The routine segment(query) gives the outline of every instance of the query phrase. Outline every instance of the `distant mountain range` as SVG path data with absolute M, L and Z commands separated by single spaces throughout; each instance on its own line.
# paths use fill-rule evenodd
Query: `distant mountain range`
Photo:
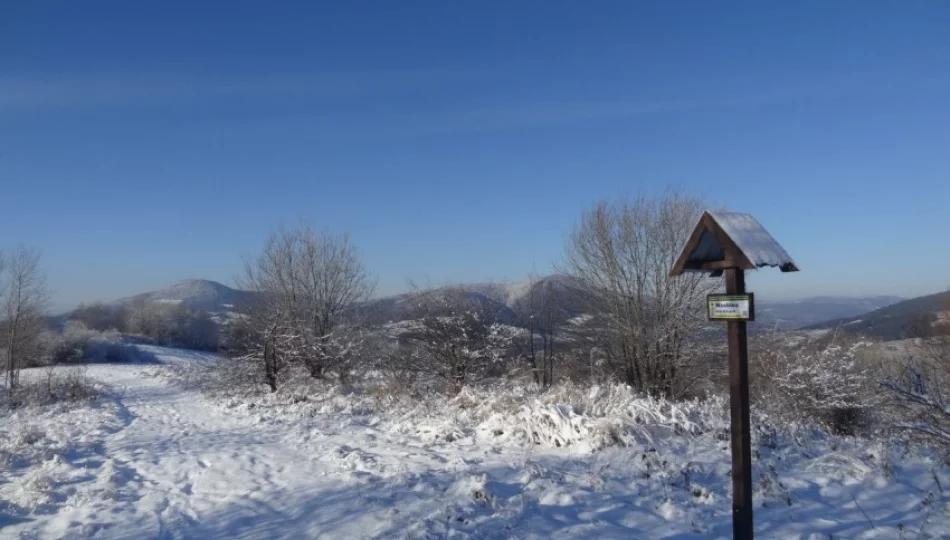
M 165 288 L 115 300 L 102 304 L 107 308 L 116 310 L 143 302 L 150 303 L 181 304 L 191 309 L 208 312 L 214 320 L 220 323 L 227 321 L 240 306 L 254 300 L 255 293 L 234 289 L 214 281 L 198 279 L 190 279 Z M 64 324 L 72 318 L 74 311 L 64 313 L 47 318 L 47 324 L 53 328 L 62 328 Z
M 764 300 L 756 302 L 756 326 L 762 328 L 785 330 L 799 329 L 831 320 L 854 317 L 900 302 L 905 299 L 899 297 L 891 296 L 844 297 L 832 296 L 819 296 L 799 300 L 787 301 L 772 301 Z
M 830 329 L 841 328 L 851 332 L 887 340 L 903 339 L 909 337 L 915 337 L 911 326 L 923 316 L 928 325 L 945 318 L 946 313 L 950 306 L 950 291 L 909 299 L 863 313 L 833 319 L 809 326 L 805 329 Z
M 582 299 L 581 286 L 571 277 L 560 275 L 552 275 L 524 281 L 474 284 L 465 284 L 459 285 L 482 303 L 496 306 L 493 310 L 500 315 L 502 320 L 508 323 L 516 323 L 519 318 L 538 311 L 543 299 L 557 308 L 559 318 L 568 318 L 580 314 L 585 306 Z M 411 317 L 413 292 L 374 299 L 366 303 L 364 310 L 367 314 L 369 324 L 382 324 L 404 320 Z M 449 290 L 451 286 L 435 290 Z
M 828 328 L 846 324 L 857 330 L 872 329 L 879 334 L 895 335 L 894 330 L 906 326 L 907 314 L 915 313 L 942 305 L 948 293 L 904 301 L 900 297 L 886 296 L 848 297 L 823 296 L 791 301 L 770 301 L 759 298 L 754 329 L 762 330 L 769 329 L 789 330 L 804 328 Z M 520 318 L 538 310 L 543 300 L 557 307 L 557 318 L 566 319 L 580 315 L 586 308 L 582 286 L 572 277 L 561 275 L 552 275 L 524 281 L 462 285 L 478 300 L 496 306 L 498 312 L 506 322 L 514 323 Z M 255 301 L 255 293 L 235 289 L 214 281 L 194 279 L 181 282 L 165 288 L 113 301 L 110 305 L 129 305 L 140 302 L 179 303 L 193 309 L 206 311 L 223 316 L 244 304 Z M 382 324 L 401 321 L 411 317 L 412 292 L 369 300 L 363 307 L 370 324 Z

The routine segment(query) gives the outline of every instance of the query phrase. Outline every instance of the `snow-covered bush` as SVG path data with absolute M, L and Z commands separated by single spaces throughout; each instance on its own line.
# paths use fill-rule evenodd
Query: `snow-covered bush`
M 465 440 L 529 447 L 569 448 L 585 453 L 613 446 L 654 445 L 657 438 L 675 435 L 691 435 L 728 429 L 724 400 L 718 397 L 684 402 L 642 396 L 625 385 L 615 384 L 589 388 L 567 383 L 556 384 L 543 393 L 535 386 L 496 380 L 491 386 L 466 386 L 455 396 L 438 393 L 416 394 L 389 391 L 388 381 L 383 380 L 358 389 L 319 384 L 304 377 L 290 379 L 275 393 L 262 391 L 212 390 L 209 394 L 230 410 L 254 415 L 260 422 L 289 416 L 343 415 L 356 422 L 369 422 L 392 432 L 418 437 L 428 444 L 442 444 Z
M 133 346 L 125 342 L 121 334 L 113 330 L 104 332 L 88 329 L 83 323 L 76 321 L 69 321 L 61 333 L 48 332 L 44 337 L 46 365 L 73 364 L 99 362 L 124 362 L 133 360 L 139 356 L 139 351 Z
M 870 408 L 877 403 L 877 384 L 863 355 L 870 348 L 871 342 L 847 338 L 840 338 L 827 345 L 805 347 L 782 343 L 756 348 L 750 359 L 753 380 L 754 406 L 770 416 L 789 421 L 821 424 L 838 433 L 853 434 L 866 425 Z
M 671 435 L 694 435 L 724 427 L 724 401 L 716 397 L 703 401 L 674 402 L 666 399 L 640 395 L 625 385 L 617 384 L 584 388 L 569 383 L 552 386 L 551 391 L 539 394 L 529 391 L 521 393 L 503 392 L 497 395 L 471 394 L 465 396 L 474 406 L 474 417 L 479 420 L 475 429 L 478 437 L 503 441 L 513 441 L 523 445 L 535 444 L 547 447 L 564 447 L 571 446 L 590 451 L 618 445 L 653 444 L 655 438 Z
M 78 366 L 60 367 L 48 366 L 47 368 L 35 370 L 27 377 L 22 380 L 20 385 L 12 391 L 8 388 L 0 389 L 0 404 L 11 409 L 20 409 L 24 407 L 47 405 L 54 403 L 77 403 L 96 398 L 100 393 L 99 387 L 86 375 L 85 366 Z
M 141 301 L 133 304 L 125 309 L 125 328 L 127 332 L 147 337 L 161 344 L 199 350 L 215 351 L 220 344 L 219 327 L 207 312 L 191 309 L 182 304 Z
M 404 335 L 412 344 L 404 358 L 406 370 L 437 376 L 452 393 L 458 394 L 464 386 L 487 376 L 504 372 L 503 360 L 507 357 L 518 329 L 501 323 L 498 305 L 486 298 L 461 287 L 441 289 L 419 292 L 413 297 L 414 308 L 418 316 L 417 324 Z
M 86 328 L 103 332 L 111 330 L 126 331 L 126 327 L 129 319 L 128 306 L 120 303 L 106 304 L 98 303 L 82 304 L 73 311 L 70 316 L 70 322 L 75 322 L 82 323 Z
M 901 433 L 910 437 L 941 448 L 950 456 L 950 363 L 950 336 L 935 336 L 918 340 L 897 364 L 898 370 L 886 375 L 882 383 L 894 399 L 892 413 L 893 426 Z

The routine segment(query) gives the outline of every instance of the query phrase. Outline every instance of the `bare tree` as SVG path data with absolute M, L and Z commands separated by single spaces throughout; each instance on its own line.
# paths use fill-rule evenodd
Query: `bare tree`
M 203 350 L 217 350 L 219 343 L 219 327 L 207 312 L 193 309 L 179 303 L 168 303 L 140 300 L 121 311 L 116 312 L 125 316 L 122 327 L 128 332 L 151 338 L 160 344 Z
M 308 368 L 312 377 L 321 378 L 328 367 L 333 367 L 339 375 L 345 376 L 358 356 L 357 347 L 362 341 L 357 318 L 359 304 L 369 299 L 375 288 L 375 281 L 371 279 L 348 235 L 336 235 L 316 232 L 307 226 L 302 226 L 297 232 L 300 252 L 296 259 L 296 269 L 294 273 L 300 281 L 300 321 L 303 325 L 303 337 Z
M 352 367 L 361 338 L 358 328 L 358 305 L 370 297 L 375 286 L 364 266 L 358 252 L 345 233 L 340 235 L 316 231 L 302 223 L 296 229 L 281 229 L 270 236 L 261 252 L 256 258 L 246 261 L 240 284 L 243 288 L 260 293 L 260 302 L 249 309 L 244 320 L 247 336 L 254 344 L 250 352 L 264 360 L 267 383 L 276 389 L 276 374 L 284 363 L 299 362 L 306 366 L 312 377 L 322 378 L 329 369 L 343 377 Z
M 693 378 L 688 372 L 688 342 L 701 323 L 702 304 L 706 295 L 717 288 L 716 282 L 695 273 L 671 278 L 670 270 L 705 206 L 704 200 L 674 191 L 669 191 L 661 196 L 598 203 L 585 212 L 569 237 L 566 248 L 566 271 L 585 284 L 592 295 L 592 311 L 597 318 L 603 334 L 603 342 L 599 347 L 604 353 L 609 364 L 626 383 L 645 392 L 672 397 L 688 391 Z
M 37 250 L 21 246 L 4 258 L 0 253 L 0 305 L 2 320 L 2 332 L 0 332 L 0 342 L 5 358 L 6 384 L 11 393 L 19 384 L 20 368 L 30 365 L 38 365 L 42 352 L 41 335 L 44 329 L 43 318 L 48 299 L 46 284 L 46 277 L 39 266 L 40 255 Z
M 250 372 L 258 374 L 273 392 L 277 391 L 281 372 L 290 360 L 295 340 L 294 331 L 283 314 L 280 307 L 273 297 L 263 297 L 261 301 L 243 307 L 240 318 L 233 322 L 230 327 L 229 350 L 235 355 L 237 360 L 251 362 Z
M 299 340 L 295 326 L 299 282 L 292 273 L 296 254 L 296 239 L 293 232 L 282 229 L 270 235 L 257 258 L 245 260 L 244 274 L 238 279 L 238 287 L 259 293 L 255 301 L 242 307 L 242 317 L 237 325 L 242 341 L 234 347 L 243 353 L 243 359 L 260 360 L 264 368 L 264 379 L 273 392 L 277 390 L 279 373 L 285 364 L 295 359 Z
M 183 305 L 174 305 L 171 318 L 172 328 L 171 334 L 173 342 L 188 348 L 213 351 L 218 349 L 220 342 L 220 329 L 218 325 L 208 312 L 188 308 Z
M 121 331 L 127 331 L 126 325 L 129 317 L 127 311 L 127 307 L 123 305 L 110 305 L 98 303 L 82 304 L 72 312 L 70 320 L 83 323 L 86 327 L 93 330 L 102 331 L 114 330 Z
M 882 385 L 891 392 L 894 397 L 896 428 L 914 438 L 941 448 L 950 455 L 950 336 L 943 335 L 918 340 L 917 344 L 905 356 L 900 372 L 884 380 Z
M 417 292 L 412 299 L 416 326 L 404 335 L 416 345 L 406 358 L 412 371 L 433 375 L 447 385 L 453 393 L 458 393 L 467 384 L 492 372 L 493 367 L 502 369 L 501 363 L 512 344 L 513 327 L 501 324 L 499 310 L 505 306 L 462 287 L 449 287 Z
M 882 385 L 891 392 L 894 402 L 893 414 L 896 428 L 914 438 L 934 445 L 950 455 L 950 328 L 937 315 L 927 314 L 927 318 L 919 317 L 916 337 L 912 342 L 906 343 L 901 354 L 903 361 L 895 363 L 892 359 L 886 359 L 881 363 Z M 943 309 L 950 309 L 950 301 Z M 919 321 L 926 320 L 932 321 L 927 324 Z
M 174 330 L 174 313 L 179 306 L 143 300 L 138 300 L 126 309 L 126 320 L 124 326 L 129 333 L 136 334 L 150 338 L 161 344 L 168 344 L 172 341 Z
M 564 307 L 558 304 L 552 289 L 554 285 L 551 280 L 532 276 L 529 280 L 529 289 L 521 303 L 520 325 L 527 330 L 516 339 L 521 355 L 529 362 L 535 384 L 547 389 L 553 384 L 556 360 L 559 352 L 556 346 L 561 323 L 565 318 Z

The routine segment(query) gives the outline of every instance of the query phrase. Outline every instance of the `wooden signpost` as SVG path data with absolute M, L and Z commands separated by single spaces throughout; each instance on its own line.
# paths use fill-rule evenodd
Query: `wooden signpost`
M 749 393 L 747 321 L 754 321 L 754 296 L 745 289 L 745 271 L 763 267 L 777 267 L 783 272 L 799 271 L 788 254 L 752 215 L 727 212 L 704 212 L 671 271 L 671 275 L 676 276 L 688 271 L 708 272 L 713 277 L 725 275 L 726 295 L 710 295 L 707 300 L 709 320 L 728 320 L 728 339 L 730 386 L 733 508 L 733 535 L 735 539 L 748 540 L 753 539 L 753 522 Z

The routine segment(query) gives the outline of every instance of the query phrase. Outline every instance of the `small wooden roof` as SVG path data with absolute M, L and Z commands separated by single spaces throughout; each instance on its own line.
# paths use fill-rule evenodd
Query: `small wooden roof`
M 707 211 L 702 216 L 671 271 L 671 275 L 676 276 L 688 271 L 697 271 L 718 273 L 727 268 L 753 269 L 763 267 L 777 267 L 783 272 L 790 272 L 799 270 L 788 254 L 751 214 L 724 212 L 711 212 Z

